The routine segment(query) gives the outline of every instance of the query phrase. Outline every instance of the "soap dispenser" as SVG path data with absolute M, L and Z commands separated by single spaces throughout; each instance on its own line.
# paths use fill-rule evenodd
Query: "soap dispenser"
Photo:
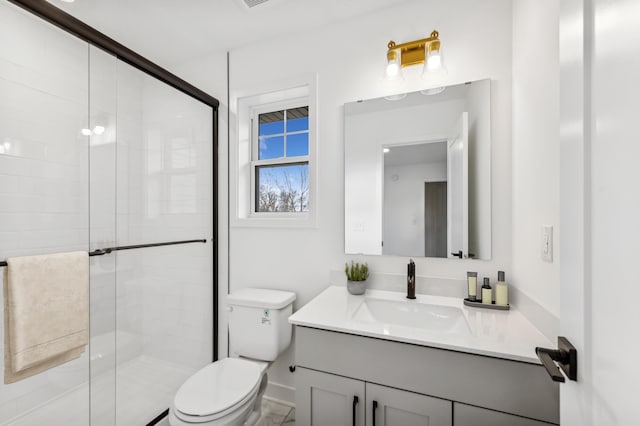
M 496 305 L 504 306 L 508 306 L 508 285 L 505 280 L 505 271 L 498 271 L 498 281 L 496 284 Z
M 487 276 L 483 280 L 483 284 L 481 289 L 482 291 L 482 304 L 492 304 L 492 289 L 490 284 L 490 280 Z

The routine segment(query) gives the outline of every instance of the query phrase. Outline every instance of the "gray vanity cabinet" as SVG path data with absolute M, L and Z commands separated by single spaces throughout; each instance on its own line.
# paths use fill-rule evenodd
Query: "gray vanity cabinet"
M 454 403 L 454 414 L 455 422 L 454 426 L 549 426 L 549 423 L 542 422 L 535 420 L 481 408 L 458 403 Z
M 318 426 L 365 426 L 365 382 L 303 368 L 297 368 L 295 373 L 296 377 L 296 423 L 301 425 Z
M 445 400 L 389 387 L 366 383 L 366 426 L 396 426 L 400 425 L 407 426 L 452 426 L 452 402 Z
M 452 426 L 452 402 L 416 393 L 379 385 L 300 367 L 296 371 L 296 420 L 298 424 L 312 426 L 395 426 L 399 425 L 408 426 Z
M 377 402 L 375 425 L 379 425 L 480 426 L 539 426 L 559 423 L 559 385 L 550 380 L 544 368 L 540 365 L 457 352 L 301 326 L 296 326 L 296 419 L 300 426 L 320 426 L 353 425 L 353 397 L 357 396 L 355 426 L 373 426 L 374 401 Z

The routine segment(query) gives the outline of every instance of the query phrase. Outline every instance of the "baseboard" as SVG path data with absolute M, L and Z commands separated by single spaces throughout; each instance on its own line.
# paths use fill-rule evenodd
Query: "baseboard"
M 268 386 L 265 392 L 264 398 L 271 400 L 275 402 L 293 407 L 295 406 L 295 388 L 290 386 L 272 382 L 269 382 Z

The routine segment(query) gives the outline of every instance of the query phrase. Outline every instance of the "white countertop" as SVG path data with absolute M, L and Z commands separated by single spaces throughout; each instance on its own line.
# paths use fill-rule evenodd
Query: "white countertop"
M 502 311 L 464 306 L 463 299 L 416 294 L 417 300 L 407 300 L 404 293 L 376 290 L 367 290 L 363 296 L 350 295 L 345 286 L 331 286 L 289 317 L 290 324 L 358 335 L 476 354 L 531 363 L 540 364 L 535 352 L 535 346 L 556 347 L 512 305 L 510 311 Z M 380 299 L 401 303 L 411 304 L 419 303 L 460 309 L 467 324 L 462 328 L 456 327 L 449 331 L 431 330 L 424 328 L 394 324 L 363 316 L 361 306 L 365 300 L 378 300 Z

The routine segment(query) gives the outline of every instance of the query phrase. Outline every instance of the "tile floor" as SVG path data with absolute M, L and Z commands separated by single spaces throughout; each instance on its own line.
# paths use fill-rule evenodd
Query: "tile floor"
M 295 426 L 295 408 L 274 401 L 267 398 L 263 398 L 262 407 L 262 416 L 256 426 Z

